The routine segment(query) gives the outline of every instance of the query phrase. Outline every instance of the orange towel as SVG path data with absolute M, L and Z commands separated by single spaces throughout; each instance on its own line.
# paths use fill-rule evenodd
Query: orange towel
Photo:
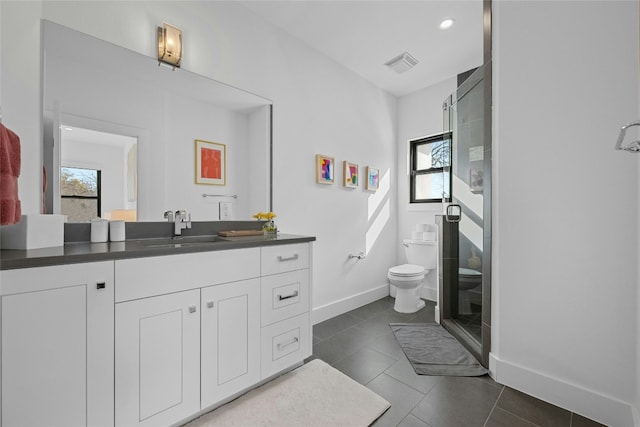
M 20 222 L 21 216 L 21 204 L 18 198 L 18 177 L 20 173 L 21 162 L 20 145 L 20 138 L 13 132 L 0 123 L 0 225 L 14 224 Z

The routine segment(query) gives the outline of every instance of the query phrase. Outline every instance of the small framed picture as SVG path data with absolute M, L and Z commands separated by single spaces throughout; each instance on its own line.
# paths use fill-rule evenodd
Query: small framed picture
M 323 184 L 334 184 L 335 166 L 335 161 L 333 157 L 316 154 L 316 183 Z
M 483 169 L 470 169 L 469 186 L 471 193 L 479 193 L 483 191 Z
M 373 168 L 367 165 L 366 170 L 366 180 L 365 189 L 370 191 L 374 191 L 378 190 L 379 186 L 379 169 Z
M 358 164 L 352 163 L 344 160 L 343 165 L 343 176 L 344 178 L 343 183 L 344 187 L 351 188 L 358 188 L 359 172 L 359 168 Z
M 196 173 L 195 180 L 196 184 L 219 185 L 223 186 L 226 185 L 226 146 L 223 144 L 199 140 L 195 140 L 195 160 L 196 164 L 195 173 Z

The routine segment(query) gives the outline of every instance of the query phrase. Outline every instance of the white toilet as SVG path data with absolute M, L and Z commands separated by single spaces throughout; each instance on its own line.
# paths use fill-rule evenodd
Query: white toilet
M 437 255 L 437 242 L 434 240 L 404 240 L 403 243 L 407 257 L 408 263 L 393 267 L 388 270 L 388 278 L 391 284 L 396 287 L 394 310 L 401 313 L 414 313 L 421 309 L 425 306 L 425 302 L 419 298 L 418 291 L 426 275 L 431 271 L 436 269 Z

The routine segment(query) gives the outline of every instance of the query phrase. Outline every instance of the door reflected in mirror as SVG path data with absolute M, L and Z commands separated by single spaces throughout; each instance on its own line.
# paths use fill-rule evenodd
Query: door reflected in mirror
M 61 214 L 67 215 L 69 222 L 87 221 L 99 217 L 106 219 L 135 221 L 137 214 L 137 138 L 129 136 L 69 126 L 63 124 L 61 128 L 60 204 Z

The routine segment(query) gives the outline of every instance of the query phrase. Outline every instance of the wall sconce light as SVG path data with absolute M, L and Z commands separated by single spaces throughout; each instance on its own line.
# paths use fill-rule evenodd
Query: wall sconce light
M 158 50 L 158 59 L 159 63 L 165 63 L 172 66 L 173 68 L 180 67 L 182 56 L 182 31 L 176 27 L 163 22 L 163 26 L 157 28 Z

